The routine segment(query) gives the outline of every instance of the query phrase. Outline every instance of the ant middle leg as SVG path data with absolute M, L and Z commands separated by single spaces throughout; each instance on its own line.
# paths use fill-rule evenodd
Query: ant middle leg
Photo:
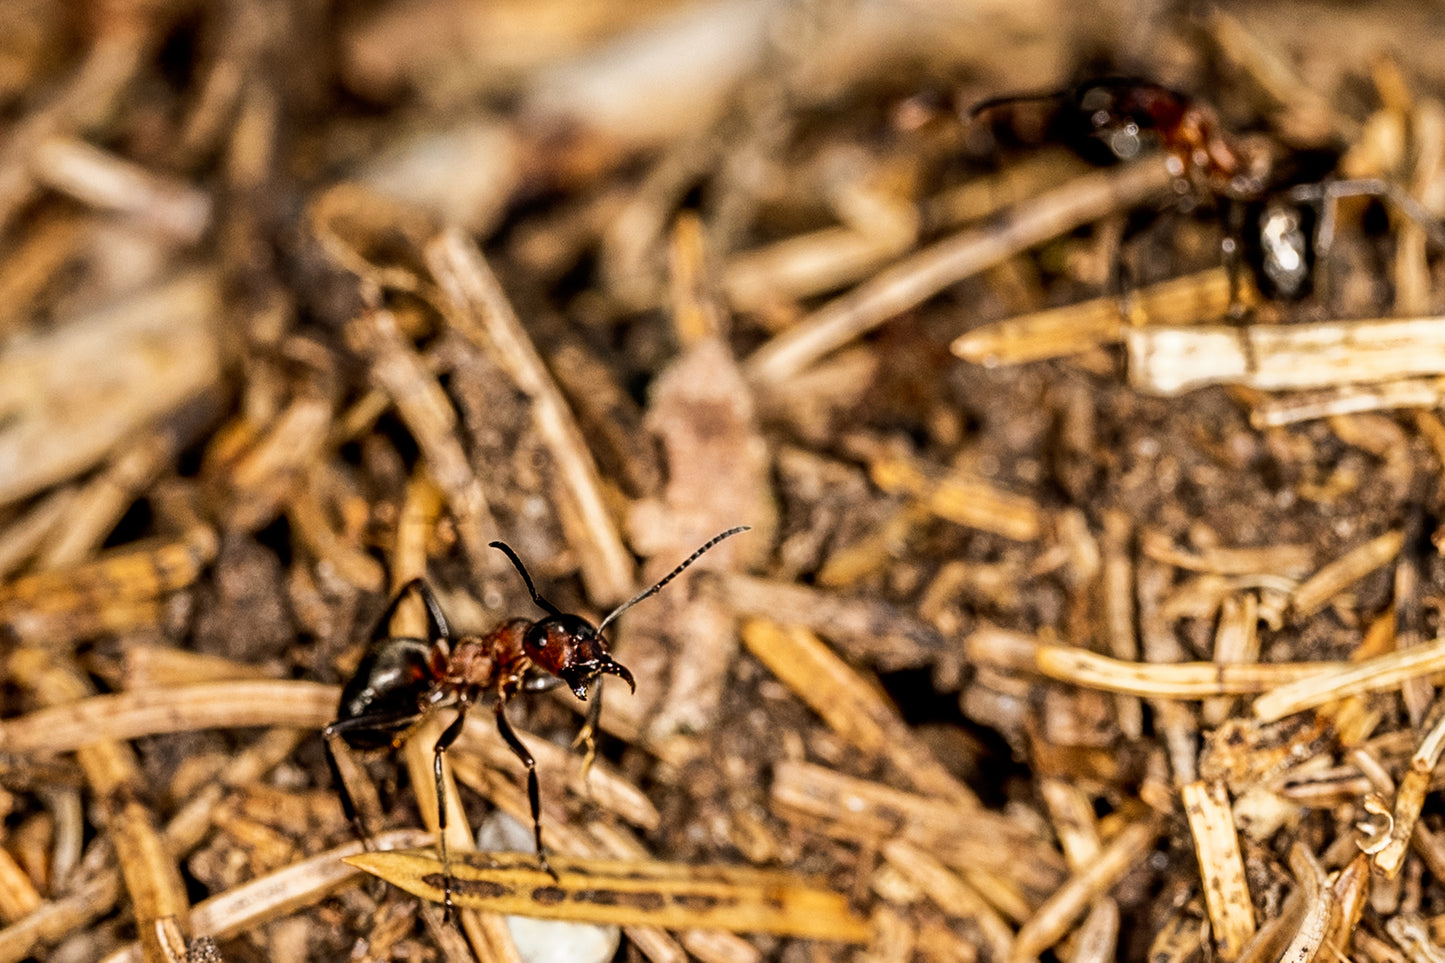
M 433 749 L 433 769 L 436 798 L 439 850 L 443 866 L 444 888 L 444 923 L 451 920 L 454 908 L 447 836 L 448 824 L 443 759 L 446 752 L 458 738 L 464 727 L 469 703 L 459 702 L 456 716 L 437 739 Z
M 559 875 L 550 866 L 542 840 L 540 796 L 539 782 L 534 758 L 516 734 L 505 715 L 506 698 L 499 695 L 495 705 L 495 713 L 499 732 L 514 754 L 527 769 L 527 788 L 531 815 L 533 820 L 534 840 L 539 862 L 542 869 L 556 881 Z

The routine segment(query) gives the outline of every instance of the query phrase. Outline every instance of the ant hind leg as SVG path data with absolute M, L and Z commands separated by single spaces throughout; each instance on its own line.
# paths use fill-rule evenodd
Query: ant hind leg
M 512 751 L 527 769 L 527 785 L 531 816 L 533 820 L 534 838 L 538 859 L 542 869 L 556 881 L 560 880 L 557 874 L 550 866 L 542 840 L 539 782 L 534 758 L 516 734 L 505 715 L 506 698 L 498 697 L 495 706 L 495 713 L 499 732 Z
M 438 738 L 434 747 L 433 768 L 436 798 L 439 850 L 443 866 L 444 888 L 444 922 L 450 922 L 454 909 L 447 834 L 448 826 L 443 761 L 445 753 L 457 739 L 464 726 L 469 703 L 460 702 L 456 716 Z

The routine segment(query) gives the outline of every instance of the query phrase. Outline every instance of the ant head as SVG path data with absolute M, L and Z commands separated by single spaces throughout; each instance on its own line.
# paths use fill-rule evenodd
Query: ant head
M 489 544 L 505 554 L 520 574 L 534 602 L 549 613 L 549 617 L 532 625 L 523 636 L 523 649 L 537 667 L 562 679 L 580 699 L 585 699 L 588 686 L 602 674 L 612 674 L 624 679 L 635 692 L 635 685 L 631 672 L 611 658 L 602 633 L 611 622 L 628 609 L 658 592 L 706 552 L 723 540 L 748 529 L 746 525 L 721 532 L 704 544 L 667 575 L 647 589 L 615 608 L 595 626 L 579 616 L 564 613 L 539 595 L 525 567 L 514 551 L 503 542 L 495 541 Z
M 594 626 L 579 616 L 563 614 L 547 618 L 533 624 L 523 636 L 523 648 L 530 659 L 540 668 L 562 679 L 579 699 L 586 699 L 589 686 L 601 674 L 613 674 L 624 680 L 634 692 L 635 684 L 630 671 L 613 659 L 607 649 L 605 641 Z

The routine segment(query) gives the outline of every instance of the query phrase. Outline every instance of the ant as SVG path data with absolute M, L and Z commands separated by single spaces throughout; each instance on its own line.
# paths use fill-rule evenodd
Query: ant
M 539 785 L 534 758 L 515 733 L 504 711 L 509 700 L 523 692 L 539 692 L 565 685 L 584 702 L 596 686 L 578 742 L 587 742 L 589 763 L 601 708 L 601 675 L 616 675 L 636 691 L 632 673 L 610 655 L 603 631 L 626 610 L 655 594 L 721 541 L 750 528 L 741 525 L 714 536 L 662 579 L 611 611 L 595 626 L 580 615 L 564 613 L 539 595 L 524 564 L 510 546 L 497 540 L 489 544 L 505 554 L 520 574 L 533 602 L 549 614 L 540 620 L 513 618 L 484 634 L 453 637 L 436 596 L 424 578 L 411 579 L 396 593 L 373 631 L 369 651 L 342 692 L 337 718 L 323 729 L 328 762 L 346 815 L 363 839 L 368 837 L 337 764 L 338 741 L 358 751 L 400 747 L 418 724 L 442 707 L 455 706 L 456 714 L 435 743 L 433 768 L 439 827 L 440 853 L 444 869 L 445 914 L 450 918 L 453 907 L 445 831 L 447 823 L 443 783 L 443 756 L 461 734 L 470 706 L 491 695 L 499 734 L 527 770 L 527 790 L 540 868 L 556 879 L 542 842 Z M 423 599 L 430 633 L 427 639 L 388 636 L 388 626 L 401 603 L 414 593 Z
M 968 111 L 972 119 L 1034 101 L 1052 109 L 1048 125 L 1052 135 L 1092 161 L 1126 161 L 1140 154 L 1151 141 L 1169 153 L 1176 175 L 1197 185 L 1221 206 L 1226 232 L 1223 247 L 1233 280 L 1241 254 L 1265 296 L 1290 301 L 1306 296 L 1316 284 L 1315 266 L 1324 264 L 1333 242 L 1337 204 L 1342 198 L 1363 196 L 1387 200 L 1417 223 L 1437 249 L 1445 249 L 1445 230 L 1415 199 L 1393 184 L 1377 179 L 1338 180 L 1307 173 L 1312 157 L 1293 153 L 1287 166 L 1279 148 L 1261 136 L 1241 137 L 1224 128 L 1213 109 L 1187 95 L 1151 81 L 1128 77 L 1105 77 L 1061 91 L 1008 95 L 983 101 Z

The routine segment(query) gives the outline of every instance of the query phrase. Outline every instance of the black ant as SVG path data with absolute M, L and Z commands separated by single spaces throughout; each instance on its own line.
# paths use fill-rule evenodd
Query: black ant
M 346 815 L 363 839 L 367 834 L 336 763 L 337 740 L 358 751 L 400 747 L 418 724 L 442 707 L 455 706 L 457 713 L 434 745 L 434 772 L 441 856 L 445 875 L 445 908 L 449 919 L 453 906 L 445 831 L 447 823 L 443 784 L 443 756 L 461 733 L 470 707 L 492 695 L 497 727 L 506 744 L 527 769 L 527 789 L 540 868 L 556 879 L 542 842 L 539 785 L 534 759 L 515 733 L 505 714 L 506 703 L 518 693 L 544 691 L 564 684 L 584 702 L 597 684 L 578 743 L 586 741 L 590 749 L 601 709 L 601 675 L 619 676 L 635 692 L 633 674 L 611 657 L 602 631 L 627 609 L 652 596 L 722 540 L 750 529 L 742 525 L 716 535 L 651 587 L 615 608 L 595 626 L 580 615 L 563 613 L 539 594 L 522 561 L 508 545 L 497 540 L 489 544 L 505 554 L 520 574 L 533 602 L 549 614 L 541 620 L 509 619 L 485 634 L 453 637 L 435 594 L 421 577 L 407 582 L 390 602 L 373 633 L 369 651 L 342 692 L 337 719 L 323 729 L 328 759 Z M 385 634 L 401 602 L 415 592 L 426 605 L 429 638 L 393 637 Z
M 1315 264 L 1324 264 L 1333 241 L 1337 204 L 1342 198 L 1364 196 L 1387 200 L 1421 226 L 1436 249 L 1445 249 L 1445 230 L 1417 201 L 1395 185 L 1376 179 L 1338 180 L 1306 173 L 1310 159 L 1290 154 L 1291 164 L 1282 163 L 1283 151 L 1263 136 L 1242 137 L 1227 130 L 1209 105 L 1157 83 L 1136 78 L 1114 77 L 1090 80 L 1068 90 L 1003 96 L 982 102 L 968 113 L 974 119 L 1028 102 L 1044 104 L 1053 114 L 1046 123 L 1052 135 L 1091 161 L 1124 161 L 1140 155 L 1152 141 L 1170 154 L 1176 175 L 1193 183 L 1221 206 L 1227 235 L 1222 245 L 1233 277 L 1242 255 L 1264 295 L 1285 301 L 1305 297 L 1315 285 Z

